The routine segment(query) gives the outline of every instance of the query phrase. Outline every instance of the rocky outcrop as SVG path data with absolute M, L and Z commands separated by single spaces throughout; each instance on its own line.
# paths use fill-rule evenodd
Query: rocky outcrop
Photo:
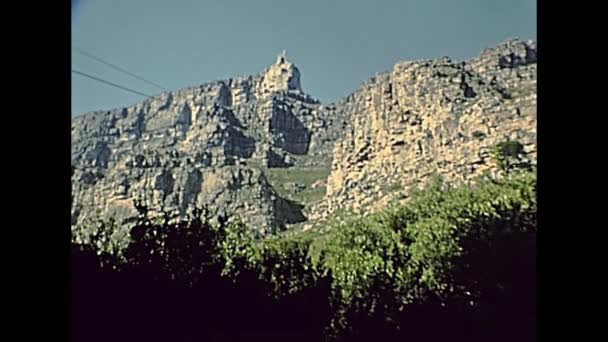
M 104 174 L 91 170 L 76 170 L 74 177 L 82 181 L 74 182 L 73 203 L 73 224 L 101 216 L 104 220 L 119 219 L 122 225 L 132 223 L 137 218 L 136 204 L 141 204 L 150 209 L 150 215 L 154 217 L 166 212 L 172 218 L 181 218 L 192 214 L 195 208 L 207 208 L 209 217 L 213 219 L 227 214 L 240 216 L 253 228 L 265 235 L 278 228 L 304 219 L 298 208 L 276 194 L 261 171 L 237 166 L 227 166 L 214 168 L 198 167 L 191 165 L 179 165 L 178 167 L 144 166 L 112 169 Z M 84 240 L 91 232 L 86 225 L 75 231 Z
M 484 52 L 480 57 L 467 62 L 456 62 L 447 58 L 399 63 L 389 72 L 373 78 L 347 99 L 352 126 L 336 144 L 333 154 L 332 170 L 328 180 L 325 201 L 312 211 L 311 218 L 321 218 L 339 209 L 351 209 L 357 212 L 367 213 L 386 206 L 392 199 L 406 200 L 411 189 L 425 183 L 433 173 L 440 174 L 447 182 L 466 182 L 486 172 L 496 172 L 497 167 L 490 157 L 491 147 L 506 139 L 515 140 L 523 144 L 525 157 L 534 165 L 536 158 L 536 58 L 534 43 L 512 40 Z
M 412 189 L 426 182 L 432 174 L 441 174 L 448 182 L 467 182 L 485 172 L 497 172 L 497 167 L 490 155 L 491 148 L 507 138 L 522 143 L 522 157 L 534 165 L 536 158 L 536 45 L 532 42 L 509 40 L 467 61 L 454 61 L 448 58 L 402 62 L 366 82 L 356 92 L 326 106 L 302 90 L 300 70 L 283 55 L 258 75 L 221 80 L 158 95 L 133 106 L 104 112 L 87 113 L 72 121 L 72 231 L 83 240 L 91 233 L 83 222 L 96 217 L 113 218 L 126 228 L 136 218 L 135 203 L 139 200 L 154 215 L 164 211 L 177 218 L 190 214 L 195 207 L 207 207 L 210 217 L 216 217 L 223 213 L 240 216 L 249 226 L 265 234 L 305 221 L 319 222 L 339 209 L 352 209 L 356 212 L 369 213 L 395 200 L 405 201 Z
M 262 233 L 283 229 L 289 224 L 304 220 L 301 206 L 279 196 L 267 181 L 260 167 L 286 167 L 306 165 L 308 156 L 322 149 L 325 163 L 329 164 L 331 147 L 326 136 L 340 134 L 327 125 L 327 114 L 319 102 L 301 90 L 299 70 L 281 54 L 274 64 L 258 75 L 213 82 L 172 92 L 164 93 L 131 107 L 102 112 L 89 113 L 73 119 L 72 128 L 72 208 L 73 231 L 86 237 L 90 232 L 86 230 L 84 222 L 97 217 L 116 220 L 120 225 L 130 225 L 136 218 L 135 202 L 139 201 L 148 208 L 151 215 L 167 212 L 177 218 L 186 216 L 196 207 L 207 206 L 210 216 L 215 217 L 223 212 L 232 216 L 239 216 L 253 228 Z
M 263 94 L 271 94 L 278 91 L 291 91 L 302 92 L 300 80 L 300 72 L 294 64 L 290 63 L 287 59 L 284 51 L 282 55 L 278 56 L 276 63 L 266 70 L 263 77 L 261 85 L 261 90 Z

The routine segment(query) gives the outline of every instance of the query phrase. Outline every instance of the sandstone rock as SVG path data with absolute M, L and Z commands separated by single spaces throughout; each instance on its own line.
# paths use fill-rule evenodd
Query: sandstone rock
M 468 61 L 458 62 L 445 58 L 397 63 L 391 71 L 379 74 L 367 81 L 355 92 L 332 104 L 324 105 L 302 90 L 299 69 L 282 54 L 272 66 L 259 74 L 212 82 L 154 96 L 131 107 L 88 113 L 72 120 L 72 229 L 77 238 L 86 240 L 91 231 L 82 223 L 94 217 L 113 218 L 127 226 L 136 219 L 135 201 L 141 201 L 152 213 L 171 212 L 174 219 L 190 215 L 194 207 L 207 206 L 209 217 L 216 217 L 223 212 L 231 216 L 239 215 L 253 228 L 264 234 L 307 220 L 314 224 L 339 209 L 353 209 L 363 215 L 381 208 L 394 200 L 407 200 L 409 190 L 423 184 L 434 173 L 439 173 L 450 182 L 467 181 L 485 172 L 497 172 L 488 152 L 492 146 L 506 137 L 520 141 L 524 147 L 525 159 L 534 164 L 536 159 L 536 45 L 532 42 L 508 40 Z M 312 166 L 331 169 L 330 177 L 313 183 L 311 189 L 326 187 L 325 200 L 306 207 L 276 193 L 264 174 L 264 168 L 306 168 Z M 305 190 L 300 181 L 291 180 L 292 186 L 278 183 L 292 195 Z
M 130 107 L 108 111 L 87 113 L 74 119 L 72 123 L 73 207 L 73 229 L 77 234 L 79 225 L 86 219 L 98 216 L 105 218 L 113 217 L 119 222 L 134 222 L 134 202 L 139 199 L 153 213 L 170 210 L 178 217 L 185 217 L 196 206 L 208 205 L 210 214 L 217 214 L 220 208 L 232 215 L 240 215 L 254 228 L 264 232 L 274 231 L 303 218 L 299 208 L 277 195 L 259 170 L 246 167 L 247 160 L 263 159 L 263 165 L 274 167 L 290 167 L 296 162 L 295 156 L 314 152 L 329 164 L 332 143 L 340 133 L 341 127 L 327 127 L 314 133 L 320 142 L 311 150 L 310 145 L 313 129 L 320 122 L 326 122 L 332 113 L 325 112 L 318 101 L 301 91 L 299 70 L 283 56 L 279 56 L 276 63 L 259 75 L 214 82 L 161 94 Z M 316 116 L 305 120 L 314 111 Z
M 521 98 L 530 96 L 525 91 L 535 92 L 536 78 L 536 48 L 534 43 L 511 40 L 483 52 L 479 57 L 467 62 L 457 63 L 444 59 L 398 63 L 391 72 L 379 75 L 349 97 L 355 104 L 349 112 L 353 129 L 347 130 L 334 147 L 332 171 L 327 182 L 326 202 L 318 206 L 319 216 L 323 217 L 338 209 L 351 208 L 357 212 L 378 210 L 385 206 L 387 198 L 394 195 L 390 192 L 375 192 L 379 199 L 366 207 L 365 203 L 369 198 L 367 183 L 382 184 L 384 179 L 396 174 L 405 188 L 424 183 L 433 173 L 438 172 L 449 182 L 467 181 L 497 167 L 486 157 L 476 158 L 476 151 L 486 150 L 508 136 L 527 146 L 536 146 L 536 100 L 528 101 L 523 110 L 520 106 Z M 535 163 L 536 149 L 526 149 L 526 158 Z M 476 139 L 468 139 L 475 132 Z

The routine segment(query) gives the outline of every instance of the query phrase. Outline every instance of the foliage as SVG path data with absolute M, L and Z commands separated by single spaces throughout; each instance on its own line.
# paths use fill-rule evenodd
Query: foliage
M 408 336 L 428 337 L 441 331 L 426 331 L 416 336 L 430 320 L 449 314 L 442 322 L 463 327 L 465 318 L 498 332 L 503 310 L 517 301 L 514 292 L 530 295 L 530 275 L 521 265 L 533 265 L 533 242 L 536 231 L 536 174 L 532 172 L 513 172 L 499 180 L 484 177 L 472 186 L 451 187 L 435 176 L 425 189 L 413 193 L 410 202 L 364 218 L 346 215 L 332 221 L 327 229 L 274 236 L 263 239 L 239 221 L 214 227 L 198 219 L 174 225 L 143 222 L 133 229 L 131 243 L 124 254 L 130 268 L 149 269 L 157 277 L 181 281 L 193 288 L 202 282 L 217 283 L 229 278 L 236 291 L 228 297 L 222 292 L 212 292 L 207 284 L 208 298 L 223 298 L 237 307 L 225 306 L 234 311 L 244 310 L 244 301 L 250 302 L 253 308 L 263 304 L 265 295 L 274 298 L 276 305 L 273 309 L 279 317 L 284 311 L 278 308 L 290 308 L 285 315 L 296 315 L 304 306 L 312 307 L 318 318 L 325 320 L 325 336 L 329 338 L 351 340 L 369 330 L 374 339 L 400 329 Z M 520 152 L 516 144 L 501 148 L 507 155 Z M 494 309 L 495 298 L 508 298 L 501 309 Z M 315 320 L 307 314 L 301 320 Z
M 98 255 L 105 254 L 112 257 L 118 258 L 122 258 L 122 254 L 128 243 L 128 231 L 119 225 L 113 219 L 105 220 L 95 219 L 89 218 L 84 221 L 79 228 L 80 234 L 72 234 L 72 244 L 86 244 L 94 247 L 95 250 Z
M 129 246 L 125 252 L 125 263 L 128 267 L 149 270 L 159 278 L 164 278 L 183 282 L 189 286 L 193 286 L 200 281 L 202 277 L 208 275 L 208 270 L 216 271 L 217 265 L 222 262 L 220 250 L 220 243 L 225 240 L 224 228 L 226 220 L 220 219 L 221 224 L 216 227 L 201 220 L 201 211 L 196 211 L 193 219 L 170 224 L 169 219 L 165 217 L 164 222 L 157 221 L 144 218 L 131 230 L 131 240 Z
M 276 295 L 295 293 L 323 278 L 330 279 L 334 316 L 329 326 L 335 331 L 351 329 L 353 316 L 382 316 L 389 322 L 397 322 L 400 314 L 410 305 L 436 300 L 444 305 L 454 300 L 472 302 L 482 289 L 476 287 L 478 274 L 464 272 L 472 265 L 469 257 L 477 247 L 501 239 L 507 234 L 535 232 L 536 192 L 536 177 L 534 173 L 519 173 L 500 181 L 483 180 L 474 187 L 449 187 L 435 176 L 426 189 L 414 194 L 413 199 L 408 205 L 394 208 L 367 218 L 356 218 L 335 223 L 327 233 L 315 236 L 304 233 L 282 238 L 271 238 L 257 243 L 249 236 L 247 247 L 240 250 L 226 259 L 236 258 L 247 261 L 248 268 L 258 270 L 261 279 L 269 284 Z M 243 234 L 248 229 L 241 227 L 239 231 Z
M 326 179 L 331 171 L 328 167 L 320 168 L 268 168 L 264 171 L 269 181 L 281 196 L 292 199 L 300 203 L 311 203 L 322 199 L 325 193 L 325 185 L 314 188 L 312 186 L 315 182 Z M 290 191 L 288 184 L 301 183 L 304 187 L 303 191 L 296 192 Z
M 500 170 L 506 173 L 508 173 L 515 169 L 530 169 L 530 165 L 522 160 L 522 156 L 524 155 L 524 146 L 519 142 L 508 139 L 495 145 L 492 149 L 491 153 Z
M 382 190 L 385 192 L 394 192 L 403 190 L 403 185 L 399 183 L 393 183 L 391 184 L 386 184 L 382 186 Z
M 450 189 L 438 179 L 434 179 L 425 191 L 416 194 L 410 204 L 364 219 L 354 220 L 331 229 L 331 238 L 325 239 L 323 244 L 312 246 L 313 264 L 332 277 L 332 283 L 344 307 L 371 315 L 382 309 L 382 315 L 391 320 L 409 304 L 435 298 L 444 302 L 452 298 L 466 296 L 477 291 L 473 286 L 476 279 L 455 279 L 455 275 L 468 266 L 462 262 L 467 252 L 466 247 L 499 239 L 503 233 L 525 232 L 535 229 L 535 193 L 536 179 L 534 173 L 527 173 L 499 182 L 484 181 L 473 188 L 462 187 Z M 379 307 L 380 298 L 384 303 L 384 307 Z
M 474 138 L 480 140 L 486 137 L 486 134 L 481 131 L 474 131 L 472 135 Z

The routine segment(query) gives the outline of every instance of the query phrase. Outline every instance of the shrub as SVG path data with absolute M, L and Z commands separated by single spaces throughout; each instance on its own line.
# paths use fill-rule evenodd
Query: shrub
M 248 229 L 240 225 L 231 243 L 225 245 L 231 253 L 226 264 L 233 270 L 240 268 L 254 270 L 269 291 L 278 297 L 296 294 L 325 281 L 329 282 L 328 302 L 332 312 L 326 328 L 327 336 L 352 338 L 358 333 L 354 327 L 369 325 L 371 320 L 395 329 L 408 322 L 402 318 L 414 308 L 425 304 L 445 307 L 466 308 L 474 313 L 487 288 L 482 286 L 479 259 L 492 260 L 490 246 L 509 237 L 534 235 L 536 227 L 535 173 L 528 172 L 514 175 L 500 181 L 486 179 L 471 187 L 450 187 L 435 176 L 425 190 L 414 194 L 411 203 L 364 218 L 354 218 L 334 222 L 327 232 L 314 235 L 303 233 L 257 241 L 251 235 L 244 237 Z
M 506 173 L 508 173 L 515 169 L 520 168 L 529 169 L 530 165 L 527 163 L 522 163 L 522 157 L 524 153 L 524 149 L 522 143 L 508 139 L 495 145 L 492 149 L 492 155 L 500 170 Z
M 480 131 L 476 131 L 472 133 L 473 138 L 480 140 L 486 137 L 486 134 Z
M 536 231 L 536 175 L 532 172 L 512 173 L 501 180 L 482 179 L 473 186 L 449 186 L 435 176 L 425 189 L 414 193 L 410 202 L 364 218 L 352 217 L 333 221 L 328 229 L 317 232 L 301 232 L 262 239 L 238 220 L 231 224 L 214 227 L 198 219 L 173 225 L 154 223 L 144 220 L 132 231 L 131 241 L 124 254 L 128 269 L 135 274 L 147 274 L 153 278 L 183 284 L 192 289 L 205 321 L 212 327 L 225 319 L 212 311 L 225 310 L 231 318 L 226 329 L 237 332 L 250 326 L 276 328 L 271 322 L 288 318 L 302 331 L 324 328 L 324 337 L 338 340 L 423 338 L 433 340 L 470 337 L 473 332 L 482 340 L 492 340 L 497 336 L 511 334 L 513 341 L 533 337 L 528 317 L 534 317 L 534 242 Z M 273 316 L 254 317 L 265 306 Z M 517 147 L 505 151 L 517 153 Z

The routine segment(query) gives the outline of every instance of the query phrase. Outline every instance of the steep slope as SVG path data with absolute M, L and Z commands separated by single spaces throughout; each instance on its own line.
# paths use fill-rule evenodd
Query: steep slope
M 459 62 L 446 58 L 396 63 L 392 70 L 367 81 L 355 92 L 332 104 L 324 105 L 302 90 L 299 69 L 283 55 L 278 56 L 276 62 L 258 75 L 223 80 L 158 95 L 131 107 L 82 115 L 72 121 L 72 230 L 77 238 L 86 240 L 94 231 L 85 222 L 98 217 L 116 219 L 126 230 L 136 217 L 135 205 L 138 201 L 150 209 L 151 215 L 167 212 L 174 218 L 187 216 L 196 207 L 206 207 L 213 218 L 223 213 L 241 216 L 248 225 L 264 234 L 298 225 L 308 226 L 322 221 L 337 210 L 350 209 L 365 214 L 381 208 L 393 200 L 406 201 L 409 192 L 437 172 L 450 182 L 466 182 L 485 172 L 497 172 L 497 167 L 491 157 L 492 147 L 508 138 L 522 144 L 522 157 L 534 165 L 536 158 L 536 45 L 532 42 L 508 40 L 470 60 Z
M 307 166 L 313 161 L 329 167 L 331 159 L 331 144 L 340 133 L 330 110 L 301 90 L 299 70 L 282 55 L 275 63 L 259 75 L 213 82 L 156 96 L 132 107 L 86 114 L 72 121 L 72 178 L 73 188 L 72 218 L 73 230 L 77 235 L 82 232 L 84 238 L 92 232 L 83 228 L 85 220 L 100 217 L 106 220 L 113 218 L 121 224 L 134 222 L 136 215 L 135 204 L 137 200 L 149 209 L 152 215 L 167 211 L 175 218 L 190 214 L 195 207 L 207 207 L 212 218 L 223 212 L 232 215 L 238 214 L 251 226 L 264 234 L 305 219 L 301 212 L 301 206 L 279 196 L 268 182 L 263 171 L 270 167 Z
M 411 189 L 427 181 L 432 174 L 439 174 L 449 182 L 462 182 L 470 180 L 486 172 L 497 172 L 497 167 L 490 157 L 492 147 L 507 139 L 521 143 L 524 149 L 522 158 L 527 158 L 532 165 L 536 159 L 536 48 L 533 42 L 509 40 L 492 49 L 485 50 L 479 57 L 466 62 L 456 62 L 447 58 L 397 63 L 391 71 L 368 81 L 356 92 L 346 99 L 351 127 L 337 143 L 333 153 L 333 162 L 324 203 L 313 209 L 312 219 L 322 218 L 339 209 L 351 209 L 357 212 L 367 213 L 385 206 L 392 200 L 406 200 Z

